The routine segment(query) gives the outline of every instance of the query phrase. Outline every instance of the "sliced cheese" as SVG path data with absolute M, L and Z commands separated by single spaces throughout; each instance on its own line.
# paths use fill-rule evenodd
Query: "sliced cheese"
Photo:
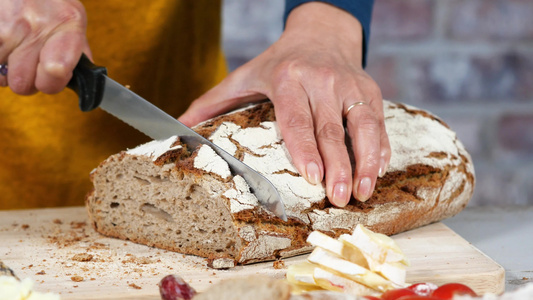
M 287 270 L 286 277 L 289 283 L 297 285 L 316 285 L 313 274 L 315 269 L 318 265 L 308 262 L 304 262 L 294 265 L 290 265 Z
M 349 261 L 359 265 L 363 267 L 368 267 L 366 258 L 365 257 L 358 248 L 352 247 L 347 247 L 346 244 L 339 240 L 329 237 L 329 236 L 318 231 L 314 231 L 307 237 L 307 242 L 316 247 L 320 247 L 332 253 L 344 258 Z
M 357 282 L 382 292 L 391 289 L 398 287 L 399 286 L 381 276 L 367 269 L 356 264 L 342 259 L 319 247 L 316 247 L 308 257 L 308 261 L 319 265 L 329 271 Z
M 322 268 L 318 267 L 314 269 L 314 277 L 317 284 L 324 289 L 334 291 L 340 292 L 353 295 L 374 295 L 379 294 L 371 288 L 341 276 L 335 274 Z
M 408 266 L 408 262 L 403 252 L 395 242 L 393 239 L 383 234 L 373 232 L 367 229 L 363 226 L 359 224 L 356 227 L 352 235 L 343 234 L 338 239 L 347 244 L 349 244 L 359 249 L 364 255 L 381 264 L 384 263 L 390 263 L 399 262 L 407 266 Z
M 367 295 L 378 294 L 391 289 L 405 287 L 407 259 L 394 240 L 385 235 L 373 232 L 358 224 L 352 235 L 344 234 L 337 239 L 317 231 L 312 232 L 307 238 L 307 242 L 316 247 L 308 257 L 308 261 L 290 266 L 287 273 L 287 279 L 293 288 L 294 293 L 299 293 L 316 289 L 324 289 L 333 292 L 354 295 Z
M 340 235 L 339 240 L 344 243 L 346 248 L 351 248 L 358 249 L 362 254 L 364 258 L 367 268 L 372 271 L 378 273 L 387 279 L 401 286 L 405 285 L 406 272 L 405 265 L 400 262 L 387 262 L 383 263 L 378 261 L 374 259 L 375 255 L 370 254 L 366 251 L 362 251 L 356 246 L 357 242 L 353 236 L 344 234 L 346 235 Z M 386 253 L 386 249 L 382 252 Z
M 398 262 L 394 263 L 390 263 L 378 264 L 372 267 L 371 270 L 381 275 L 385 278 L 400 286 L 405 286 L 406 274 L 406 269 L 404 264 Z

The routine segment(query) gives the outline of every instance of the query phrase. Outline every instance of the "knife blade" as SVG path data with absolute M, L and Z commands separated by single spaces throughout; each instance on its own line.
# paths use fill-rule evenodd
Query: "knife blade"
M 193 149 L 202 144 L 209 146 L 227 162 L 232 172 L 243 177 L 258 200 L 258 202 L 282 220 L 287 221 L 287 217 L 281 197 L 276 189 L 269 180 L 221 148 L 157 107 L 107 76 L 107 71 L 105 67 L 95 65 L 83 54 L 73 72 L 73 76 L 67 86 L 76 92 L 79 97 L 79 103 L 81 111 L 90 111 L 98 107 L 118 118 L 152 138 L 157 140 L 164 139 L 174 136 L 179 136 L 181 140 Z

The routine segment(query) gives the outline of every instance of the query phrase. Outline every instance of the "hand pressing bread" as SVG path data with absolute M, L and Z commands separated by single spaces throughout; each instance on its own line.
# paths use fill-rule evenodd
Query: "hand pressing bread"
M 342 234 L 352 232 L 358 223 L 374 231 L 389 235 L 411 229 L 455 215 L 465 207 L 472 195 L 474 187 L 474 171 L 471 158 L 453 131 L 442 121 L 430 113 L 410 106 L 384 101 L 385 122 L 391 145 L 392 155 L 387 174 L 377 180 L 376 189 L 368 201 L 362 202 L 352 199 L 345 208 L 337 208 L 329 204 L 323 184 L 314 185 L 307 182 L 294 167 L 278 130 L 272 104 L 265 102 L 211 119 L 193 128 L 198 132 L 241 160 L 269 179 L 280 192 L 289 220 L 284 222 L 262 208 L 242 177 L 233 175 L 226 163 L 207 146 L 189 149 L 175 137 L 162 141 L 156 141 L 113 155 L 103 162 L 90 174 L 95 188 L 88 196 L 86 202 L 92 224 L 102 234 L 174 251 L 209 258 L 213 266 L 224 268 L 236 265 L 276 259 L 309 252 L 312 248 L 304 241 L 312 231 L 317 230 L 336 238 Z

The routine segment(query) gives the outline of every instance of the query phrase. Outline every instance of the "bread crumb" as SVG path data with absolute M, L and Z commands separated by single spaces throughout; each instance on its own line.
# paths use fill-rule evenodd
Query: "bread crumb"
M 209 268 L 216 269 L 227 269 L 235 267 L 236 263 L 234 259 L 228 258 L 209 258 L 207 261 L 207 265 Z M 210 269 L 205 269 L 208 270 Z
M 38 272 L 34 275 L 45 275 L 46 274 L 44 270 L 42 270 Z
M 129 286 L 135 289 L 142 289 L 142 288 L 134 283 L 129 283 Z
M 285 264 L 283 260 L 277 260 L 273 262 L 273 265 L 274 269 L 284 269 L 286 268 Z
M 80 282 L 84 281 L 84 278 L 81 276 L 75 275 L 77 276 L 73 276 L 72 275 L 71 280 L 75 282 Z
M 28 224 L 24 224 L 20 226 L 22 227 L 21 228 L 24 230 L 28 229 L 30 226 Z
M 92 260 L 93 259 L 93 255 L 86 253 L 79 253 L 75 255 L 71 258 L 71 259 L 75 261 L 82 262 L 87 262 Z
M 123 264 L 132 263 L 139 265 L 144 264 L 151 264 L 152 262 L 152 260 L 147 257 L 137 257 L 131 254 L 127 254 L 125 255 L 129 257 L 126 259 L 121 261 Z
M 64 223 L 59 219 L 54 219 L 52 222 L 55 224 L 56 224 L 60 225 Z
M 70 223 L 71 228 L 74 229 L 79 229 L 84 227 L 88 224 L 85 222 L 74 222 L 74 221 Z

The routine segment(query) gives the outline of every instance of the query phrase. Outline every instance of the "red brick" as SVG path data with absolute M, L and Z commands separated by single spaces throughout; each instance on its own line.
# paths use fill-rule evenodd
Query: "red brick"
M 533 152 L 533 112 L 520 114 L 508 114 L 501 117 L 498 128 L 498 140 L 501 148 L 507 151 L 511 151 L 518 156 L 530 156 Z
M 472 61 L 481 80 L 482 85 L 484 89 L 480 96 L 485 98 L 492 99 L 532 100 L 533 96 L 533 53 L 523 54 L 510 52 L 496 57 L 484 57 L 476 58 Z
M 421 0 L 380 0 L 375 1 L 371 29 L 371 39 L 384 40 L 418 40 L 427 37 L 432 33 L 433 25 L 433 1 Z
M 529 0 L 455 0 L 447 2 L 451 7 L 447 27 L 452 38 L 471 41 L 495 39 L 500 40 L 514 40 L 533 39 L 533 1 Z
M 531 101 L 533 97 L 533 52 L 531 53 L 508 53 L 497 55 L 448 54 L 429 58 L 413 58 L 409 63 L 407 68 L 403 70 L 403 89 L 400 93 L 407 101 L 422 102 L 482 102 L 503 100 L 516 102 Z
M 448 55 L 444 56 L 427 58 L 411 58 L 407 64 L 409 66 L 403 70 L 402 86 L 403 90 L 401 92 L 404 101 L 418 105 L 424 103 L 428 103 L 461 101 L 465 98 L 466 90 L 468 87 L 468 80 L 472 78 L 472 64 L 470 59 L 465 56 L 452 56 Z

